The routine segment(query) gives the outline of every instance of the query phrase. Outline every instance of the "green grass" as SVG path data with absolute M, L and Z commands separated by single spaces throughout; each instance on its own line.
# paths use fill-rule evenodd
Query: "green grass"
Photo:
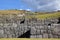
M 56 13 L 47 14 L 43 14 L 39 15 L 41 14 L 36 15 L 32 15 L 26 17 L 28 18 L 32 18 L 43 19 L 48 19 L 55 18 L 59 18 L 60 16 L 60 12 L 56 12 Z
M 55 18 L 59 18 L 60 16 L 60 12 L 56 12 L 52 13 L 54 12 L 47 14 L 49 13 L 44 12 L 46 13 L 36 12 L 38 13 L 33 12 L 29 12 L 22 10 L 0 10 L 0 14 L 5 14 L 3 15 L 7 14 L 11 15 L 9 14 L 17 14 L 15 15 L 22 13 L 26 14 L 25 18 L 33 18 L 42 19 L 46 19 Z M 28 13 L 25 13 L 26 12 Z

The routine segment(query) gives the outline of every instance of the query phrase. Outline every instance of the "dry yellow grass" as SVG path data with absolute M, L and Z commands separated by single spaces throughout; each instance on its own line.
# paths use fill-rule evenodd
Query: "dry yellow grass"
M 52 18 L 56 18 L 60 17 L 60 12 L 50 13 L 52 14 L 42 13 L 44 14 L 40 13 L 34 13 L 31 15 L 27 15 L 28 14 L 33 13 L 31 12 L 29 13 L 29 11 L 26 15 L 26 16 L 24 17 L 29 18 L 34 18 L 41 19 Z M 18 14 L 23 13 L 26 14 L 24 13 L 28 11 L 23 10 L 0 10 L 0 14 L 10 14 L 8 15 L 13 14 Z M 35 15 L 34 16 L 34 14 L 35 14 Z
M 51 39 L 47 38 L 1 38 L 0 40 L 60 40 L 60 38 L 49 38 Z
M 0 14 L 15 14 L 24 13 L 26 11 L 18 10 L 0 10 Z

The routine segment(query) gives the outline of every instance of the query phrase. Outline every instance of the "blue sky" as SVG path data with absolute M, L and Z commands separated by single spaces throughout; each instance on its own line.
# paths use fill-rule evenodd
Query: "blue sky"
M 21 9 L 25 10 L 38 11 L 49 11 L 60 10 L 60 0 L 0 0 L 0 10 L 11 9 Z
M 22 0 L 0 0 L 0 10 L 11 9 L 27 9 L 27 6 L 20 1 Z

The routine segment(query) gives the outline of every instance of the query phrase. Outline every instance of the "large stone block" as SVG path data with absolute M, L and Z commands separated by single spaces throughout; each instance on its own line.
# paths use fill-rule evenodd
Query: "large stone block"
M 36 34 L 38 35 L 41 34 L 41 30 L 36 30 Z
M 4 35 L 4 31 L 2 30 L 0 30 L 0 37 L 1 39 Z
M 42 34 L 47 33 L 47 30 L 41 30 L 40 33 Z
M 51 19 L 50 22 L 53 23 L 57 23 L 58 21 L 58 19 Z
M 0 23 L 0 27 L 3 27 L 3 23 Z
M 43 38 L 48 38 L 48 34 L 46 33 L 44 33 L 43 36 Z
M 8 37 L 7 34 L 3 34 L 5 35 L 2 37 L 7 38 Z
M 53 38 L 58 38 L 58 35 L 53 35 Z
M 49 31 L 51 28 L 51 26 L 48 26 Z
M 13 35 L 9 34 L 8 33 L 7 38 L 12 38 L 12 36 Z
M 49 39 L 50 38 L 53 38 L 53 34 L 48 34 Z
M 51 30 L 47 30 L 48 35 L 49 34 L 53 32 Z
M 36 34 L 36 30 L 37 31 L 34 26 L 33 28 L 32 26 L 31 30 L 31 34 Z
M 53 34 L 57 34 L 60 35 L 60 24 L 55 24 L 51 27 L 52 31 Z M 52 28 L 52 27 L 53 27 L 54 28 Z
M 16 35 L 14 34 L 12 34 L 12 38 L 16 38 Z
M 37 30 L 44 29 L 44 27 L 42 26 L 35 26 L 35 27 Z
M 14 23 L 13 22 L 12 27 L 17 27 L 17 25 L 18 24 Z
M 46 25 L 44 25 L 44 29 L 48 29 L 48 26 Z
M 36 35 L 36 38 L 42 38 L 42 35 Z
M 11 27 L 12 25 L 12 23 L 6 23 L 2 26 L 5 27 Z
M 36 35 L 31 35 L 30 38 L 37 38 Z

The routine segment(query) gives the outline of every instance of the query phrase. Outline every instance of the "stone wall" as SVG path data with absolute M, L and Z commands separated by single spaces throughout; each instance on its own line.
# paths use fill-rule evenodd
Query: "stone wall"
M 23 17 L 18 17 L 17 15 L 0 15 L 0 38 L 17 38 L 27 32 L 27 31 L 30 31 L 30 34 L 29 35 L 30 35 L 30 38 L 60 38 L 60 24 L 58 23 L 59 21 L 58 19 L 45 19 L 45 20 L 41 20 L 42 19 L 38 20 L 38 19 L 34 19 L 33 17 L 32 19 L 27 19 Z M 24 20 L 26 20 L 24 21 Z M 22 23 L 21 23 L 22 22 Z M 27 36 L 27 35 L 26 35 Z M 25 38 L 26 38 L 26 37 Z M 28 37 L 27 38 L 28 38 Z

